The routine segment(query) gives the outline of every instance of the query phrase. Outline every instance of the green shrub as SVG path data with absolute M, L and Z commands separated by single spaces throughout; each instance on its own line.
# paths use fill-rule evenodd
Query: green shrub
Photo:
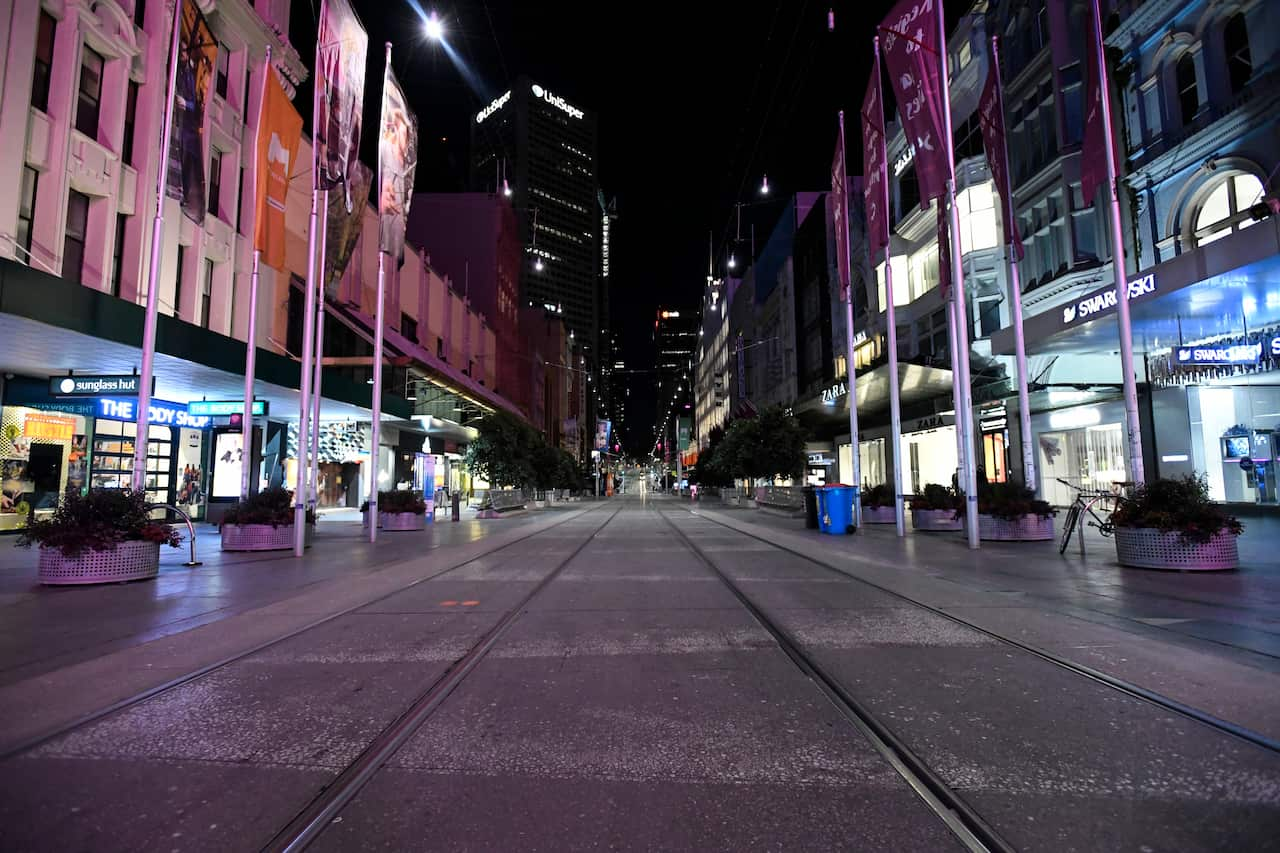
M 225 512 L 222 523 L 238 526 L 253 525 L 289 526 L 294 523 L 295 513 L 293 502 L 293 492 L 282 487 L 274 487 L 263 490 L 236 504 Z M 315 524 L 315 511 L 308 508 L 306 514 L 306 523 Z
M 37 544 L 44 548 L 57 548 L 65 557 L 76 557 L 86 550 L 106 550 L 126 541 L 150 541 L 177 547 L 181 540 L 172 526 L 151 518 L 144 493 L 130 490 L 100 489 L 94 488 L 81 495 L 77 490 L 69 489 L 52 516 L 44 520 L 31 519 L 18 540 L 19 546 L 28 547 Z
M 1128 498 L 1123 499 L 1111 518 L 1112 524 L 1118 527 L 1137 528 L 1154 528 L 1166 532 L 1177 532 L 1183 542 L 1190 544 L 1205 544 L 1223 530 L 1238 536 L 1243 530 L 1243 524 L 1209 499 L 1207 480 L 1189 475 L 1181 478 L 1160 479 L 1138 486 Z
M 1041 518 L 1048 518 L 1056 513 L 1047 501 L 1037 499 L 1033 490 L 1025 486 L 1021 481 L 1011 479 L 1004 483 L 978 483 L 978 512 L 1008 521 L 1015 521 L 1027 515 L 1035 515 Z
M 915 510 L 954 510 L 958 516 L 964 512 L 965 504 L 964 495 L 953 488 L 937 484 L 926 484 L 922 492 L 912 497 L 910 503 L 910 509 Z
M 390 491 L 380 491 L 378 498 L 378 508 L 380 512 L 392 514 L 414 514 L 421 515 L 426 513 L 426 503 L 417 491 L 411 490 L 394 490 Z
M 887 484 L 879 484 L 861 492 L 861 503 L 864 508 L 872 508 L 891 507 L 895 506 L 895 493 Z

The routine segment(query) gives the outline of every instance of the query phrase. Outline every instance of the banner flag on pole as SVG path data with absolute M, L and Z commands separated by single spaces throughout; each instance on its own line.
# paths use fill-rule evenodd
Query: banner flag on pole
M 303 124 L 302 118 L 290 101 L 273 68 L 269 64 L 264 70 L 266 76 L 258 122 L 256 151 L 255 222 L 254 245 L 267 265 L 281 271 L 285 270 L 285 209 L 291 170 L 297 155 Z
M 181 20 L 174 106 L 174 131 L 169 145 L 167 195 L 179 201 L 184 214 L 197 224 L 203 224 L 206 213 L 204 121 L 213 80 L 218 46 L 204 18 L 193 0 L 180 0 Z
M 403 259 L 406 224 L 413 189 L 417 158 L 417 120 L 407 105 L 407 99 L 389 64 L 385 76 L 379 149 L 379 188 L 380 250 L 392 256 L 398 265 Z
M 1017 224 L 1012 218 L 1013 199 L 1005 197 L 1011 193 L 1006 142 L 1006 132 L 1003 114 L 1003 101 L 998 64 L 993 55 L 989 63 L 987 79 L 979 101 L 978 114 L 984 146 L 994 185 L 1002 200 L 1000 207 L 1006 243 L 1010 246 L 1015 260 L 1021 261 L 1024 256 L 1024 250 Z
M 340 195 L 348 212 L 356 209 L 351 174 L 359 157 L 368 36 L 347 0 L 325 0 L 321 13 L 318 36 L 319 77 L 323 79 L 322 117 L 315 125 L 319 186 L 321 190 L 341 189 Z
M 352 209 L 348 211 L 344 193 L 330 193 L 327 214 L 327 229 L 325 235 L 325 296 L 330 300 L 337 300 L 340 280 L 346 269 L 361 231 L 361 225 L 373 180 L 373 171 L 360 160 L 351 162 L 347 184 L 350 194 Z
M 949 134 L 944 124 L 940 99 L 943 95 L 938 63 L 938 16 L 941 10 L 939 0 L 901 0 L 879 26 L 885 59 L 907 139 L 914 152 L 914 161 L 922 203 L 944 195 L 948 171 L 946 144 Z
M 1106 184 L 1107 178 L 1106 149 L 1106 135 L 1101 108 L 1102 89 L 1099 81 L 1098 66 L 1098 45 L 1095 39 L 1091 12 L 1087 12 L 1088 18 L 1083 24 L 1089 29 L 1085 38 L 1086 48 L 1084 87 L 1084 124 L 1080 163 L 1080 168 L 1083 200 L 1086 206 L 1092 204 L 1098 188 Z M 1121 162 L 1118 156 L 1115 162 Z
M 848 198 L 848 185 L 845 161 L 845 148 L 843 111 L 839 115 L 839 123 L 837 145 L 832 165 L 831 173 L 833 224 L 835 234 L 839 288 L 842 301 L 848 301 L 850 293 Z
M 877 51 L 871 78 L 868 82 L 861 113 L 863 148 L 864 201 L 867 236 L 870 244 L 873 264 L 875 252 L 889 244 L 888 211 L 883 208 L 887 179 L 884 126 L 879 57 Z

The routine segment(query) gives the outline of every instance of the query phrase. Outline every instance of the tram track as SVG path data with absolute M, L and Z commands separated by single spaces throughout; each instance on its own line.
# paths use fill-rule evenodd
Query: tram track
M 863 703 L 854 696 L 803 648 L 802 644 L 752 600 L 666 513 L 658 508 L 657 513 L 680 542 L 720 581 L 771 637 L 790 660 L 826 697 L 840 714 L 857 730 L 899 775 L 931 811 L 942 821 L 964 847 L 971 851 L 1012 853 L 1016 848 L 1003 838 L 973 807 Z
M 372 605 L 378 604 L 433 580 L 440 579 L 505 550 L 517 547 L 531 539 L 556 529 L 573 520 L 596 511 L 594 507 L 583 512 L 573 514 L 546 527 L 528 533 L 511 542 L 496 546 L 465 561 L 414 580 L 391 591 L 311 621 L 297 628 L 192 670 L 103 707 L 69 722 L 20 742 L 0 753 L 0 762 L 5 762 L 151 700 L 253 657 L 305 634 Z
M 709 522 L 753 540 L 763 543 L 841 577 L 928 612 L 1004 645 L 1035 657 L 1067 672 L 1105 686 L 1134 699 L 1194 721 L 1218 732 L 1246 742 L 1280 756 L 1280 741 L 1133 683 L 1064 657 L 1048 650 L 996 632 L 944 610 L 912 598 L 888 587 L 860 577 L 835 565 L 765 537 L 745 531 L 708 516 L 685 509 L 693 517 Z

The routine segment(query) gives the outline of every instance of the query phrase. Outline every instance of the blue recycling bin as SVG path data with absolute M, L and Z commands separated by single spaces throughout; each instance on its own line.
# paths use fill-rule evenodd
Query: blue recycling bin
M 822 532 L 833 535 L 846 535 L 854 531 L 853 499 L 854 493 L 853 487 L 837 484 L 827 486 L 818 491 L 819 501 L 819 527 Z

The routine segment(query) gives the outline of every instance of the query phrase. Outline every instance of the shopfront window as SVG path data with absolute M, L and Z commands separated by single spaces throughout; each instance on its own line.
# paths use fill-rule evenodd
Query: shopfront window
M 1236 503 L 1277 503 L 1277 468 L 1280 464 L 1280 387 L 1253 385 L 1234 386 L 1195 386 L 1188 388 L 1188 410 L 1190 415 L 1192 462 L 1196 474 L 1205 475 L 1212 500 Z
M 0 414 L 0 531 L 20 529 L 25 526 L 29 514 L 34 512 L 37 518 L 47 517 L 55 510 L 60 496 L 68 489 L 81 490 L 87 485 L 85 463 L 88 420 L 81 416 L 18 406 L 5 406 Z
M 1058 429 L 1040 433 L 1037 437 L 1039 453 L 1042 497 L 1050 503 L 1059 506 L 1068 506 L 1075 498 L 1074 487 L 1096 490 L 1113 488 L 1113 483 L 1126 481 L 1124 432 L 1121 423 L 1095 423 L 1073 428 Z M 1096 408 L 1052 413 L 1062 425 L 1073 423 L 1071 415 L 1081 415 L 1073 422 L 1083 424 L 1097 414 Z
M 927 484 L 950 486 L 957 469 L 957 454 L 955 426 L 945 426 L 938 428 L 904 434 L 902 438 L 902 451 L 908 487 L 913 494 L 920 494 Z

